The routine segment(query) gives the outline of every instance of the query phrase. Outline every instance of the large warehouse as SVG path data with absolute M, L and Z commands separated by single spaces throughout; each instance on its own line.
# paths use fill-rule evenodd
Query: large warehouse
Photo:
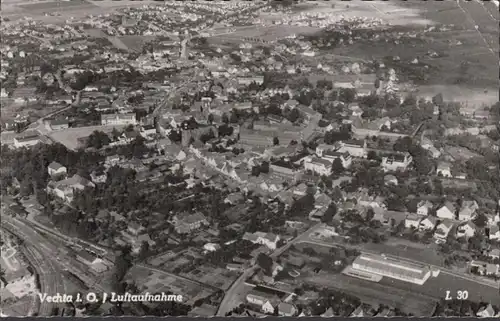
M 382 255 L 362 254 L 354 260 L 352 267 L 358 270 L 396 279 L 421 285 L 424 284 L 431 275 L 431 271 L 428 266 L 405 262 L 400 260 Z

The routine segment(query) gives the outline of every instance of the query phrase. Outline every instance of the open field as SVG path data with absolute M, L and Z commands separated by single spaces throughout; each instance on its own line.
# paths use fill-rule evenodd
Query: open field
M 480 284 L 448 274 L 441 272 L 438 277 L 431 278 L 422 286 L 384 277 L 380 283 L 386 285 L 400 289 L 422 294 L 427 296 L 436 298 L 437 300 L 446 298 L 446 291 L 450 291 L 451 295 L 456 296 L 457 291 L 468 291 L 469 299 L 473 301 L 500 302 L 500 294 L 498 289 Z
M 480 90 L 475 90 L 464 86 L 452 85 L 447 86 L 441 85 L 435 85 L 433 86 L 419 86 L 417 93 L 420 96 L 425 96 L 432 97 L 440 93 L 442 93 L 444 101 L 453 101 L 462 102 L 471 106 L 481 106 L 482 104 L 491 105 L 499 101 L 499 95 L 498 88 L 491 88 Z
M 498 50 L 499 46 L 498 23 L 499 14 L 498 8 L 491 4 L 485 4 L 480 1 L 454 1 L 423 1 L 355 2 L 335 3 L 335 9 L 328 3 L 317 3 L 312 7 L 301 12 L 308 12 L 328 10 L 346 18 L 355 17 L 377 18 L 393 26 L 394 30 L 405 31 L 422 30 L 431 25 L 447 25 L 450 30 L 444 31 L 429 31 L 421 38 L 413 38 L 402 40 L 398 43 L 382 41 L 354 41 L 353 45 L 339 47 L 329 52 L 337 56 L 343 56 L 365 60 L 380 59 L 389 56 L 399 56 L 406 65 L 416 57 L 421 63 L 431 66 L 427 72 L 430 78 L 422 83 L 430 85 L 441 84 L 459 85 L 470 86 L 476 88 L 494 88 L 498 92 Z M 427 55 L 429 51 L 434 51 L 442 55 L 437 58 L 432 58 Z M 387 62 L 386 66 L 391 67 Z
M 358 297 L 362 301 L 375 306 L 383 304 L 399 308 L 407 313 L 411 313 L 416 316 L 431 316 L 435 302 L 433 298 L 409 291 L 382 284 L 350 277 L 342 274 L 329 274 L 327 275 L 316 275 L 305 278 L 304 281 L 322 287 L 324 286 L 340 290 Z
M 52 132 L 48 134 L 49 138 L 55 142 L 61 143 L 69 149 L 73 150 L 77 149 L 79 145 L 78 140 L 80 138 L 84 138 L 90 136 L 95 130 L 101 131 L 107 133 L 111 133 L 114 127 L 118 130 L 126 126 L 114 125 L 116 126 L 92 126 L 76 128 L 71 128 L 64 130 Z

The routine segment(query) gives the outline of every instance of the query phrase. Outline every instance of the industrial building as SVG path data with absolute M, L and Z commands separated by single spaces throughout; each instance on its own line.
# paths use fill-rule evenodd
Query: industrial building
M 384 255 L 363 254 L 356 258 L 352 265 L 354 269 L 375 274 L 408 282 L 416 284 L 423 285 L 431 275 L 431 271 L 428 266 L 401 261 L 395 258 L 388 257 Z

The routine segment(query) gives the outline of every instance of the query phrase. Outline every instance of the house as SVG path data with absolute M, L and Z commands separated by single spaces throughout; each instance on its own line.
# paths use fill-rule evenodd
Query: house
M 304 161 L 304 166 L 305 170 L 309 170 L 320 175 L 324 175 L 326 176 L 330 175 L 332 167 L 332 163 L 329 161 L 321 158 L 315 157 L 311 157 Z
M 447 162 L 442 162 L 438 164 L 436 171 L 436 175 L 444 177 L 452 177 L 451 170 L 451 164 Z
M 315 194 L 315 199 L 314 204 L 315 208 L 320 209 L 324 208 L 326 209 L 332 203 L 332 199 L 327 195 L 324 193 L 320 193 L 316 195 Z
M 98 171 L 96 170 L 89 174 L 93 183 L 98 184 L 105 183 L 107 180 L 107 175 L 105 171 Z
M 500 227 L 497 225 L 492 225 L 494 226 L 490 227 L 489 235 L 489 239 L 492 240 L 500 241 Z
M 447 200 L 444 205 L 437 210 L 436 214 L 438 218 L 445 219 L 455 219 L 456 211 L 454 204 L 448 201 Z
M 59 163 L 57 162 L 51 162 L 48 166 L 48 174 L 52 177 L 59 177 L 63 176 L 67 174 L 67 168 Z
M 491 303 L 486 306 L 481 307 L 478 311 L 476 315 L 478 317 L 486 317 L 490 318 L 495 316 L 495 311 Z
M 26 134 L 22 136 L 16 137 L 14 139 L 14 143 L 13 145 L 15 148 L 30 147 L 42 142 L 40 135 L 36 133 L 29 133 L 31 134 Z
M 456 237 L 459 238 L 464 237 L 467 239 L 473 236 L 474 236 L 475 233 L 477 229 L 477 226 L 472 222 L 470 221 L 466 223 L 461 225 L 457 228 L 457 232 Z
M 70 178 L 55 182 L 53 181 L 49 182 L 47 189 L 48 192 L 64 200 L 69 203 L 71 203 L 73 199 L 75 189 L 81 191 L 87 188 L 94 188 L 95 184 L 80 176 L 76 174 Z
M 124 114 L 105 114 L 101 115 L 101 125 L 105 126 L 110 125 L 136 125 L 137 123 L 136 114 L 134 113 L 128 113 Z
M 231 193 L 233 194 L 229 194 L 224 200 L 224 203 L 232 205 L 238 204 L 239 202 L 244 200 L 245 199 L 241 193 Z
M 66 119 L 55 119 L 50 121 L 50 128 L 54 131 L 62 130 L 70 128 L 69 127 L 69 121 Z
M 206 243 L 205 245 L 204 243 L 203 249 L 207 252 L 214 252 L 220 249 L 220 245 L 215 243 Z
M 409 214 L 405 219 L 405 228 L 409 229 L 412 228 L 418 229 L 420 223 L 421 217 L 417 215 L 413 215 Z
M 435 237 L 438 242 L 446 242 L 448 236 L 453 227 L 453 224 L 449 222 L 441 222 L 436 228 L 436 230 L 434 234 L 434 239 Z
M 417 214 L 419 215 L 426 216 L 429 214 L 429 210 L 433 208 L 433 204 L 430 201 L 426 200 L 421 200 L 417 205 Z
M 298 311 L 295 305 L 289 303 L 281 302 L 278 306 L 278 315 L 281 316 L 286 316 L 288 317 L 295 316 Z
M 495 249 L 491 250 L 488 254 L 488 257 L 492 258 L 493 260 L 498 259 L 500 259 L 500 249 Z
M 406 153 L 396 154 L 395 154 L 388 156 L 382 158 L 382 164 L 381 164 L 385 172 L 390 171 L 405 170 L 408 168 L 412 161 L 412 157 L 407 151 Z
M 367 316 L 364 307 L 363 309 L 363 305 L 359 305 L 350 315 L 350 317 L 365 317 Z
M 281 301 L 279 297 L 274 293 L 270 291 L 264 291 L 254 288 L 247 294 L 246 299 L 248 303 L 258 306 L 262 312 L 270 314 L 274 313 L 275 310 L 278 306 Z
M 333 163 L 337 158 L 341 160 L 343 168 L 346 169 L 350 168 L 350 167 L 352 163 L 352 158 L 349 153 L 345 152 L 339 152 L 328 150 L 323 153 L 322 158 L 322 159 L 327 160 Z
M 128 232 L 133 235 L 136 236 L 140 235 L 145 229 L 142 225 L 136 222 L 130 222 L 127 229 Z
M 438 220 L 434 217 L 432 216 L 428 216 L 422 220 L 421 221 L 419 225 L 419 230 L 423 231 L 427 231 L 432 230 L 436 227 L 437 221 Z
M 194 213 L 196 214 L 182 215 L 181 217 L 177 216 L 174 217 L 173 222 L 175 227 L 175 231 L 180 234 L 185 234 L 190 233 L 193 231 L 209 224 L 207 220 L 203 214 L 199 213 Z
M 390 185 L 397 186 L 398 184 L 398 180 L 395 175 L 389 174 L 384 177 L 384 181 L 385 185 Z
M 460 221 L 467 221 L 473 219 L 475 215 L 476 211 L 479 207 L 477 202 L 475 201 L 464 201 L 460 210 L 458 214 L 458 217 Z
M 87 265 L 91 265 L 97 262 L 98 258 L 93 255 L 87 251 L 85 250 L 80 250 L 76 255 L 77 260 Z
M 280 237 L 279 236 L 272 233 L 257 232 L 253 233 L 248 233 L 248 232 L 243 235 L 242 239 L 245 240 L 249 241 L 255 244 L 259 244 L 267 246 L 269 249 L 274 250 L 277 248 L 277 244 L 280 239 Z
M 327 309 L 324 313 L 320 315 L 321 317 L 330 318 L 336 316 L 334 312 L 332 307 L 331 307 Z

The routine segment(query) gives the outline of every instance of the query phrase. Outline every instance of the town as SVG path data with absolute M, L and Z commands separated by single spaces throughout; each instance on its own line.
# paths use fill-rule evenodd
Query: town
M 69 1 L 9 3 L 2 15 L 1 78 L 1 225 L 2 235 L 1 314 L 7 316 L 344 316 L 443 316 L 500 317 L 500 110 L 496 62 L 482 69 L 465 60 L 444 76 L 451 52 L 472 47 L 487 59 L 498 59 L 498 37 L 488 38 L 491 19 L 499 20 L 496 4 L 460 1 L 444 3 L 437 19 L 466 10 L 477 19 L 474 39 L 456 36 L 460 44 L 439 37 L 446 32 L 462 35 L 470 26 L 439 22 L 430 27 L 403 28 L 399 18 L 365 14 L 375 4 L 317 3 L 292 1 L 264 2 L 129 2 L 73 0 Z M 122 302 L 101 300 L 106 292 L 118 297 L 150 295 L 183 298 L 166 302 Z M 366 46 L 394 48 L 378 56 L 360 57 L 351 53 Z M 56 300 L 52 297 L 85 297 L 95 292 L 95 300 Z M 397 11 L 396 4 L 383 2 L 379 10 Z M 455 49 L 440 49 L 440 41 Z

